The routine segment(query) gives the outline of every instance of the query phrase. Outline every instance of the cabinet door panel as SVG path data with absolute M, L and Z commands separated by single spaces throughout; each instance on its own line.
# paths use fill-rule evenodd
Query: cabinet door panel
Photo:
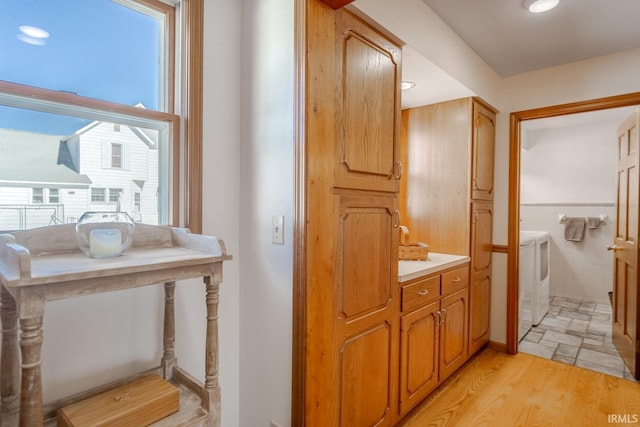
M 468 287 L 449 296 L 445 297 L 441 300 L 442 321 L 440 327 L 440 361 L 439 365 L 440 371 L 439 378 L 441 382 L 452 373 L 466 361 L 468 352 Z
M 490 110 L 475 101 L 474 107 L 473 148 L 472 179 L 472 198 L 482 200 L 493 200 L 494 158 L 495 118 L 495 114 Z
M 380 310 L 391 309 L 391 301 L 397 290 L 397 255 L 397 233 L 394 225 L 395 197 L 344 193 L 337 196 L 340 208 L 338 234 L 337 288 L 339 292 L 339 316 L 348 322 Z
M 439 312 L 439 300 L 402 317 L 401 321 L 400 388 L 400 415 L 404 415 L 438 385 L 438 360 Z
M 491 286 L 491 274 L 490 270 L 486 270 L 485 274 L 475 277 L 470 286 L 470 323 L 469 340 L 470 338 L 469 350 L 470 354 L 474 353 L 482 347 L 485 343 L 489 341 L 490 327 L 490 308 Z
M 492 243 L 493 204 L 485 202 L 472 203 L 472 213 L 471 236 L 472 246 L 471 251 L 472 255 L 471 264 L 472 272 L 469 305 L 470 303 L 470 313 L 469 352 L 474 353 L 490 340 L 490 311 L 491 289 Z
M 336 187 L 370 189 L 397 192 L 399 185 L 396 177 L 397 145 L 397 126 L 399 115 L 400 49 L 376 31 L 363 24 L 361 20 L 347 11 L 342 11 L 338 15 L 337 28 L 339 32 L 336 38 L 338 57 L 338 85 L 339 91 L 337 109 L 337 162 Z
M 391 419 L 391 393 L 392 388 L 390 383 L 393 379 L 391 375 L 391 346 L 395 344 L 391 339 L 393 335 L 389 324 L 383 323 L 345 341 L 341 353 L 341 377 L 340 426 L 363 426 L 386 425 L 385 419 Z

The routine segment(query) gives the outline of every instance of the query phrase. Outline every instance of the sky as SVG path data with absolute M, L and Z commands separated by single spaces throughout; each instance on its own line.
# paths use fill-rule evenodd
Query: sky
M 131 105 L 139 103 L 150 109 L 158 109 L 158 94 L 159 30 L 158 21 L 141 13 L 129 9 L 110 0 L 0 0 L 0 80 L 8 81 L 55 90 L 75 92 L 79 95 Z M 71 134 L 89 121 L 7 107 L 0 105 L 0 128 L 5 128 L 64 135 Z M 45 30 L 49 36 L 38 34 L 30 39 L 29 30 L 20 26 L 36 27 Z

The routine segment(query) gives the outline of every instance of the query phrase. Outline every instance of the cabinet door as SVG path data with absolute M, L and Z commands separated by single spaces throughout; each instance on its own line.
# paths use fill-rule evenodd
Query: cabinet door
M 397 148 L 400 119 L 400 48 L 380 33 L 373 29 L 349 11 L 342 10 L 337 13 L 336 33 L 337 68 L 336 139 L 336 187 L 398 192 L 399 187 L 399 176 L 402 168 L 398 164 Z
M 432 390 L 438 385 L 438 346 L 439 324 L 439 300 L 403 316 L 401 320 L 400 363 L 400 415 L 403 416 L 419 402 Z
M 441 309 L 442 317 L 440 327 L 440 347 L 439 378 L 440 382 L 444 380 L 467 360 L 468 350 L 468 287 L 441 299 Z
M 493 207 L 491 203 L 472 203 L 471 245 L 471 260 L 470 307 L 469 353 L 474 353 L 489 341 L 490 329 L 491 270 L 492 266 L 492 237 Z
M 397 418 L 398 391 L 399 289 L 397 282 L 397 252 L 398 238 L 395 195 L 342 190 L 336 192 L 335 206 L 339 208 L 338 220 L 335 274 L 335 295 L 337 306 L 333 325 L 337 347 L 336 381 L 332 395 L 325 395 L 326 399 L 337 399 L 340 421 L 331 425 L 352 426 L 381 426 L 392 425 Z M 326 323 L 325 328 L 333 328 Z
M 473 105 L 473 136 L 472 183 L 472 199 L 483 200 L 493 200 L 494 158 L 495 124 L 495 115 L 492 111 L 475 101 Z

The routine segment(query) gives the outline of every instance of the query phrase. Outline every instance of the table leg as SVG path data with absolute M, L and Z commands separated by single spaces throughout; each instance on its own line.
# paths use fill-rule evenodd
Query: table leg
M 163 345 L 164 349 L 161 364 L 163 377 L 168 380 L 173 377 L 173 369 L 177 364 L 177 360 L 175 352 L 175 314 L 174 303 L 175 281 L 164 283 L 165 294 L 164 317 Z
M 204 390 L 208 398 L 208 409 L 211 425 L 216 426 L 220 426 L 220 388 L 218 380 L 219 357 L 218 350 L 218 316 L 219 288 L 220 282 L 210 276 L 206 276 L 204 280 L 206 288 L 207 326 L 205 364 L 205 379 Z
M 0 316 L 2 327 L 2 351 L 0 355 L 0 426 L 14 426 L 18 425 L 19 410 L 20 404 L 20 376 L 19 353 L 17 332 L 18 330 L 16 302 L 9 292 L 4 287 L 0 286 Z
M 20 346 L 22 354 L 22 362 L 21 367 L 22 371 L 21 388 L 20 423 L 20 427 L 31 427 L 42 426 L 43 422 L 42 386 L 41 377 L 41 351 L 43 339 L 43 333 L 42 329 L 43 315 L 20 319 L 21 334 L 20 337 Z

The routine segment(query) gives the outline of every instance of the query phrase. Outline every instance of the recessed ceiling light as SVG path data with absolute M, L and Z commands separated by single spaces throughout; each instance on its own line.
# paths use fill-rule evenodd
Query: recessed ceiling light
M 407 90 L 412 88 L 416 86 L 415 82 L 409 81 L 402 81 L 401 85 L 401 89 L 403 90 Z
M 51 35 L 46 31 L 37 27 L 23 25 L 18 27 L 20 32 L 16 37 L 23 42 L 33 45 L 38 45 L 40 46 L 46 44 L 45 38 L 46 39 Z
M 554 8 L 559 4 L 559 0 L 525 0 L 525 6 L 530 12 L 535 13 L 540 13 L 545 12 Z
M 23 25 L 24 26 L 19 26 L 19 30 L 24 34 L 29 37 L 41 39 L 48 38 L 50 34 L 46 31 L 40 28 L 36 27 Z

